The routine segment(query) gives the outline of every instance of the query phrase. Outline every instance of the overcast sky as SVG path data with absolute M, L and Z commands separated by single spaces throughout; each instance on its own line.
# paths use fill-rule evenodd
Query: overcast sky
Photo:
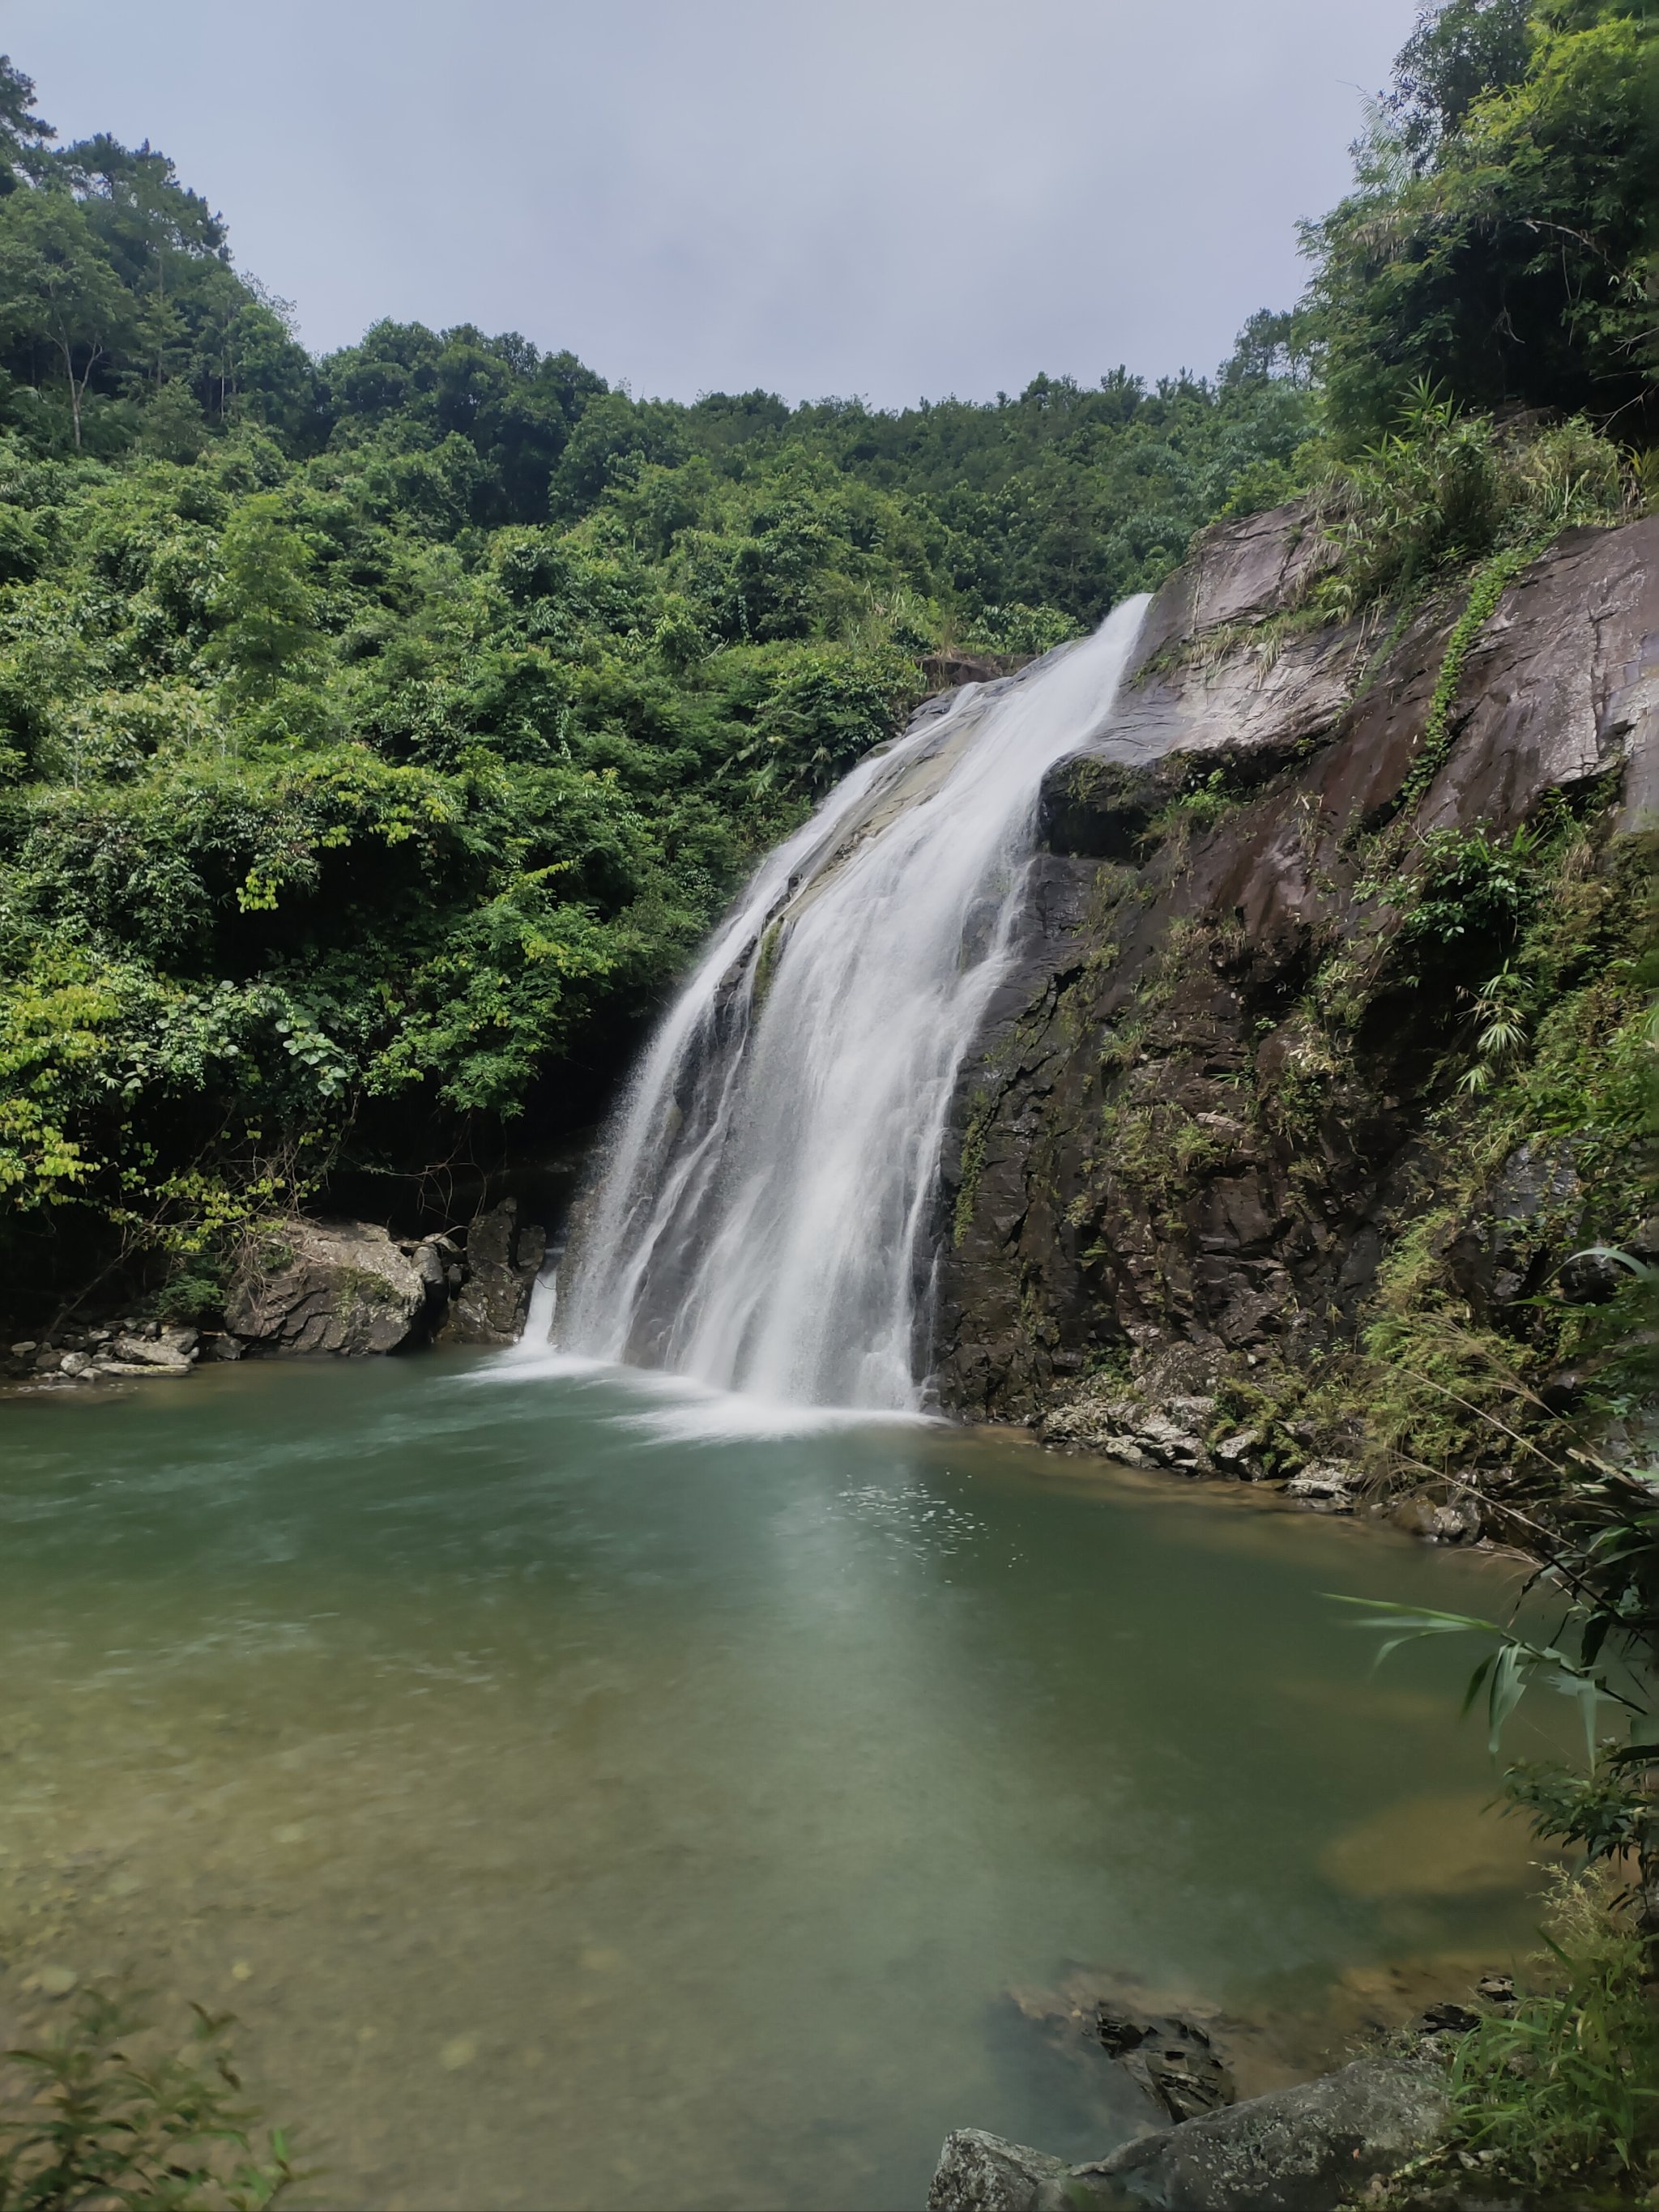
M 0 42 L 38 82 L 41 109 L 67 138 L 104 128 L 132 143 L 148 137 L 228 219 L 237 262 L 297 307 L 301 336 L 315 349 L 348 343 L 378 316 L 517 329 L 646 395 L 767 386 L 793 398 L 860 393 L 878 404 L 1019 390 L 1039 368 L 1091 380 L 1121 361 L 1148 375 L 1213 367 L 1253 308 L 1288 304 L 1301 283 L 1295 219 L 1322 211 L 1345 187 L 1362 92 L 1377 89 L 1414 16 L 1413 0 L 0 0 Z

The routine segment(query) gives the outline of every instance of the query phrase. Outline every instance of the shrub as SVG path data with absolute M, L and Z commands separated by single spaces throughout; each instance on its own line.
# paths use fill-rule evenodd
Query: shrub
M 283 2130 L 270 2130 L 263 2156 L 252 2148 L 260 2115 L 246 2103 L 225 2041 L 233 2016 L 210 2014 L 197 2005 L 188 2049 L 179 2055 L 135 2056 L 146 2028 L 131 1991 L 95 1985 L 79 1993 L 67 2027 L 41 2045 L 6 2053 L 19 2074 L 0 2113 L 0 2212 L 82 2212 L 82 2207 L 111 2204 L 135 2212 L 263 2212 L 298 2179 Z
M 1634 484 L 1617 448 L 1582 416 L 1548 427 L 1504 431 L 1491 416 L 1464 412 L 1455 400 L 1421 383 L 1414 388 L 1391 431 L 1328 471 L 1317 497 L 1320 518 L 1339 551 L 1339 565 L 1313 589 L 1314 604 L 1328 614 L 1344 617 L 1383 599 L 1400 595 L 1409 605 L 1437 579 L 1496 552 L 1510 556 L 1510 564 L 1478 617 L 1483 623 L 1504 584 L 1560 531 L 1575 524 L 1617 521 L 1632 511 Z
M 1605 1866 L 1573 1877 L 1559 1873 L 1553 1881 L 1538 1977 L 1511 2009 L 1491 2011 L 1455 2048 L 1451 2078 L 1452 2118 L 1437 2163 L 1467 2183 L 1471 2165 L 1489 2182 L 1522 2189 L 1529 2202 L 1560 2203 L 1571 2193 L 1615 2187 L 1621 2195 L 1659 2182 L 1659 2016 L 1648 1990 L 1649 1951 Z
M 1423 863 L 1399 934 L 1401 945 L 1437 960 L 1450 957 L 1465 963 L 1476 946 L 1512 942 L 1534 912 L 1543 890 L 1536 865 L 1538 840 L 1535 833 L 1522 827 L 1504 842 L 1494 842 L 1484 832 L 1436 831 L 1425 841 Z

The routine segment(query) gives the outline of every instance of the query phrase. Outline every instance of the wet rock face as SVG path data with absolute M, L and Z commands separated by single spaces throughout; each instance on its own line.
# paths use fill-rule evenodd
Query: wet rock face
M 523 1328 L 532 1287 L 546 1251 L 542 1228 L 519 1221 L 517 1201 L 508 1197 L 460 1232 L 398 1241 L 380 1225 L 355 1221 L 294 1221 L 255 1240 L 236 1274 L 226 1305 L 226 1335 L 212 1346 L 214 1356 L 325 1353 L 344 1356 L 384 1353 L 436 1337 L 447 1341 L 502 1346 L 516 1341 Z
M 546 1252 L 545 1233 L 538 1225 L 519 1223 L 517 1200 L 509 1197 L 474 1222 L 466 1233 L 465 1253 L 466 1278 L 455 1297 L 443 1334 L 447 1340 L 490 1345 L 515 1343 L 523 1330 L 532 1289 Z
M 1355 835 L 1395 817 L 1414 765 L 1459 602 L 1420 613 L 1378 666 L 1366 666 L 1377 641 L 1351 627 L 1261 631 L 1323 550 L 1293 507 L 1216 531 L 1150 609 L 1134 675 L 1089 752 L 1050 775 L 1014 969 L 963 1068 L 945 1154 L 934 1379 L 945 1407 L 975 1418 L 1046 1419 L 1048 1439 L 1196 1474 L 1213 1471 L 1221 1449 L 1172 1398 L 1208 1395 L 1218 1372 L 1300 1359 L 1352 1327 L 1388 1244 L 1415 1204 L 1448 1020 L 1384 952 L 1350 1057 L 1335 1065 L 1298 1006 L 1316 970 L 1377 914 Z M 1445 829 L 1505 839 L 1554 791 L 1610 829 L 1642 795 L 1659 799 L 1659 733 L 1650 639 L 1659 632 L 1659 520 L 1571 534 L 1511 585 L 1465 659 L 1446 759 L 1399 817 L 1412 837 Z M 1504 1163 L 1481 1221 L 1445 1259 L 1475 1313 L 1532 1294 L 1545 1268 L 1601 1234 L 1565 1149 Z M 1607 1294 L 1607 1269 L 1588 1262 L 1561 1287 L 1588 1304 Z M 1318 1469 L 1322 1504 L 1342 1510 L 1348 1472 L 1338 1462 Z M 1149 1394 L 1143 1371 L 1177 1348 L 1189 1368 Z M 1242 1431 L 1220 1473 L 1255 1472 Z
M 153 1334 L 116 1334 L 99 1358 L 99 1364 L 120 1364 L 137 1370 L 187 1369 L 198 1343 L 198 1331 L 190 1327 L 157 1328 Z M 64 1372 L 82 1372 L 93 1363 L 88 1354 L 65 1354 L 60 1364 Z
M 1463 1227 L 1446 1254 L 1454 1279 L 1475 1313 L 1481 1317 L 1538 1290 L 1553 1249 L 1572 1238 L 1583 1218 L 1587 1199 L 1568 1141 L 1522 1144 L 1510 1156 L 1487 1188 L 1480 1214 Z M 1582 1283 L 1595 1288 L 1601 1279 L 1598 1266 L 1579 1268 Z
M 235 1277 L 226 1305 L 227 1328 L 246 1346 L 264 1353 L 354 1355 L 391 1352 L 406 1341 L 426 1306 L 426 1289 L 419 1272 L 384 1228 L 360 1222 L 297 1221 L 254 1241 Z

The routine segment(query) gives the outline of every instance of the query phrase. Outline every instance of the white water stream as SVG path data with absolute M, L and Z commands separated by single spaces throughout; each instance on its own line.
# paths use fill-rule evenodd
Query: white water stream
M 714 939 L 649 1048 L 618 1116 L 560 1283 L 554 1340 L 562 1352 L 669 1370 L 718 1389 L 799 1404 L 915 1412 L 922 1406 L 927 1308 L 934 1263 L 939 1157 L 962 1061 L 1009 962 L 1043 774 L 1088 740 L 1109 712 L 1146 603 L 1139 598 L 1117 607 L 1097 632 L 1003 688 L 969 687 L 950 707 L 851 772 L 795 836 L 769 857 Z M 546 1335 L 545 1301 L 528 1336 Z

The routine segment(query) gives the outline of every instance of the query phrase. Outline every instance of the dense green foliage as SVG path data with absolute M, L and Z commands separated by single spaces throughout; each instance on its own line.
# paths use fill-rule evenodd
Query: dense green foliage
M 1584 1717 L 1587 1756 L 1582 1770 L 1526 1763 L 1509 1769 L 1505 1792 L 1544 1841 L 1583 1852 L 1582 1869 L 1554 1874 L 1539 1969 L 1516 2000 L 1492 2002 L 1452 2051 L 1449 2120 L 1440 2142 L 1398 2175 L 1381 2200 L 1395 2208 L 1444 2203 L 1449 2185 L 1461 2197 L 1472 2176 L 1521 2202 L 1564 2204 L 1649 2202 L 1659 2176 L 1659 2019 L 1653 1972 L 1659 1929 L 1659 1794 L 1656 1794 L 1656 1729 L 1659 1728 L 1659 1471 L 1617 1467 L 1579 1451 L 1574 1467 L 1553 1467 L 1547 1518 L 1518 1517 L 1540 1564 L 1516 1602 L 1540 1587 L 1554 1600 L 1549 1644 L 1518 1626 L 1350 1599 L 1367 1612 L 1358 1625 L 1385 1632 L 1382 1656 L 1403 1642 L 1474 1633 L 1489 1646 L 1470 1680 L 1465 1706 L 1483 1698 L 1494 1753 L 1510 1715 L 1534 1685 L 1569 1694 Z
M 1410 387 L 1425 379 L 1476 409 L 1514 404 L 1595 416 L 1638 444 L 1656 434 L 1653 180 L 1659 173 L 1659 92 L 1646 0 L 1451 0 L 1427 16 L 1401 56 L 1393 97 L 1377 106 L 1358 154 L 1356 190 L 1305 236 L 1317 265 L 1307 306 L 1339 434 L 1356 443 L 1388 429 Z
M 1655 488 L 1658 98 L 1648 0 L 1449 0 L 1426 9 L 1358 148 L 1354 190 L 1305 236 L 1313 276 L 1296 313 L 1255 316 L 1215 380 L 1036 379 L 1018 396 L 882 412 L 837 399 L 791 408 L 765 392 L 647 401 L 515 335 L 379 322 L 354 347 L 315 361 L 295 341 L 287 310 L 232 264 L 222 222 L 149 145 L 57 144 L 25 78 L 0 57 L 0 1250 L 17 1314 L 131 1261 L 182 1318 L 212 1304 L 216 1268 L 249 1220 L 299 1202 L 348 1169 L 422 1174 L 495 1149 L 515 1117 L 554 1132 L 590 1119 L 662 994 L 749 866 L 963 653 L 1039 653 L 1164 576 L 1205 522 L 1304 493 L 1333 553 L 1285 624 L 1365 614 L 1384 643 L 1432 596 L 1456 612 L 1419 757 L 1394 818 L 1367 833 L 1378 921 L 1319 960 L 1279 1108 L 1291 1126 L 1342 1073 L 1379 1018 L 1439 1026 L 1443 1096 L 1422 1132 L 1436 1182 L 1387 1255 L 1354 1346 L 1307 1371 L 1227 1387 L 1225 1420 L 1345 1435 L 1363 1403 L 1370 1449 L 1393 1474 L 1479 1486 L 1547 1561 L 1567 1624 L 1547 1649 L 1497 1630 L 1485 1678 L 1494 1717 L 1527 1678 L 1641 1693 L 1641 1727 L 1579 1777 L 1517 1771 L 1511 1787 L 1547 1835 L 1633 1861 L 1650 1917 L 1659 1908 L 1651 1745 L 1656 1510 L 1650 1476 L 1547 1461 L 1550 1375 L 1593 1375 L 1576 1412 L 1622 1419 L 1635 1395 L 1617 1344 L 1652 1305 L 1647 1278 L 1600 1304 L 1546 1291 L 1477 1322 L 1447 1255 L 1522 1146 L 1567 1157 L 1607 1223 L 1640 1215 L 1639 1138 L 1650 1125 L 1650 923 L 1635 875 L 1565 810 L 1508 840 L 1411 833 L 1412 806 L 1446 756 L 1463 659 L 1511 579 L 1565 526 L 1619 520 Z M 1652 1931 L 1578 1890 L 1564 1908 L 1556 1979 L 1464 2045 L 1452 2136 L 1416 2179 L 1559 2191 L 1654 2180 Z M 78 2042 L 33 2057 L 51 2106 L 0 2160 L 0 2203 L 68 2203 L 104 2181 L 108 2131 L 191 2152 L 203 2201 L 262 2203 L 289 2178 L 285 2154 L 227 2172 L 202 2142 L 245 2143 L 246 2121 L 203 2075 L 133 2071 L 94 2003 Z M 1117 1171 L 1152 1190 L 1202 1157 L 1203 1134 L 1164 1104 L 1113 1125 Z M 1202 825 L 1233 802 L 1212 774 L 1155 828 Z M 966 1139 L 957 1232 L 969 1220 L 985 1129 Z
M 338 1164 L 412 1168 L 483 1146 L 533 1097 L 544 1128 L 590 1118 L 643 1018 L 756 855 L 927 689 L 930 653 L 1041 651 L 1164 573 L 1218 506 L 1274 496 L 1311 424 L 1311 397 L 1258 327 L 1218 384 L 1037 381 L 1018 398 L 883 414 L 836 401 L 791 410 L 763 392 L 680 405 L 641 401 L 515 337 L 378 324 L 356 347 L 313 363 L 226 257 L 223 228 L 158 155 L 99 140 L 56 151 L 20 76 L 0 72 L 12 185 L 0 211 L 0 1176 L 13 1237 L 61 1245 L 76 1221 L 118 1226 L 128 1248 L 210 1256 L 248 1212 L 290 1202 Z
M 0 58 L 0 348 L 8 415 L 33 445 L 112 455 L 139 448 L 177 459 L 198 451 L 208 431 L 246 414 L 299 435 L 314 404 L 314 372 L 289 334 L 280 307 L 230 266 L 222 222 L 199 196 L 179 185 L 170 161 L 148 146 L 129 149 L 106 136 L 54 149 L 55 131 L 33 112 L 33 84 Z
M 1641 422 L 1637 175 L 1649 138 L 1633 91 L 1639 18 L 1618 0 L 1454 0 L 1424 21 L 1360 156 L 1360 187 L 1310 239 L 1319 266 L 1302 310 L 1254 317 L 1216 380 L 1036 379 L 1021 395 L 883 412 L 835 399 L 792 408 L 766 392 L 647 401 L 515 335 L 377 323 L 357 345 L 315 361 L 293 338 L 284 309 L 232 265 L 222 222 L 149 145 L 58 144 L 21 72 L 0 64 L 0 1235 L 14 1281 L 71 1285 L 123 1246 L 207 1281 L 236 1224 L 350 1168 L 418 1176 L 433 1164 L 493 1156 L 515 1116 L 553 1133 L 592 1118 L 650 1011 L 750 864 L 962 653 L 1039 652 L 1160 579 L 1212 515 L 1249 512 L 1315 483 L 1341 556 L 1310 616 L 1419 592 L 1476 557 L 1512 564 L 1564 522 L 1616 507 L 1629 472 L 1595 426 Z M 1468 409 L 1515 396 L 1579 413 L 1522 450 Z M 1577 241 L 1533 267 L 1544 210 Z
M 1453 2126 L 1433 2165 L 1443 2181 L 1466 2184 L 1471 2172 L 1534 2203 L 1648 2201 L 1659 2169 L 1659 2014 L 1648 1990 L 1650 1957 L 1628 1913 L 1606 1894 L 1611 1884 L 1592 1878 L 1557 1883 L 1540 1971 L 1513 2007 L 1492 2010 L 1454 2056 L 1451 2082 Z

